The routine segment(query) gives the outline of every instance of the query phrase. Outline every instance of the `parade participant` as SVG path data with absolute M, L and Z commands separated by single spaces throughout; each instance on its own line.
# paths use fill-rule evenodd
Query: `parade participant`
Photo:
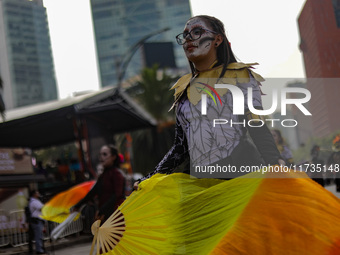
M 247 102 L 248 94 L 248 88 L 252 88 L 252 103 L 255 108 L 262 109 L 260 83 L 264 79 L 252 70 L 254 64 L 246 64 L 237 62 L 226 35 L 223 23 L 215 17 L 201 15 L 190 18 L 187 22 L 183 32 L 176 36 L 177 43 L 182 45 L 192 72 L 180 78 L 172 88 L 175 92 L 175 101 L 173 106 L 176 110 L 176 122 L 175 141 L 173 146 L 157 166 L 154 171 L 135 183 L 134 188 L 136 189 L 139 182 L 148 178 L 157 173 L 172 173 L 176 167 L 189 158 L 191 170 L 198 166 L 217 165 L 230 165 L 239 167 L 245 165 L 284 164 L 277 149 L 272 136 L 266 125 L 260 125 L 259 116 L 252 114 L 249 110 Z M 222 84 L 232 84 L 244 93 L 245 110 L 243 115 L 234 114 L 232 93 L 226 88 L 214 89 L 215 83 Z M 202 115 L 202 94 L 208 94 L 205 92 L 214 93 L 220 100 L 220 104 L 216 105 L 213 98 L 207 98 L 206 114 Z M 229 123 L 240 123 L 242 124 L 213 126 L 212 116 L 227 118 Z M 257 149 L 246 139 L 247 129 Z M 227 174 L 221 178 L 230 179 L 231 175 Z M 252 126 L 246 125 L 250 121 Z
M 292 153 L 290 149 L 286 143 L 282 135 L 280 130 L 276 129 L 273 129 L 271 132 L 274 139 L 276 145 L 279 151 L 282 158 L 288 166 L 294 164 L 293 157 Z
M 195 165 L 212 166 L 217 164 L 235 166 L 239 169 L 246 165 L 259 166 L 263 163 L 268 164 L 284 164 L 270 131 L 256 114 L 256 109 L 262 109 L 259 82 L 263 80 L 261 76 L 252 71 L 252 64 L 237 63 L 225 34 L 223 24 L 212 16 L 195 16 L 186 23 L 184 31 L 176 37 L 178 43 L 182 45 L 193 73 L 183 76 L 173 87 L 175 91 L 176 124 L 175 143 L 153 172 L 147 175 L 134 185 L 135 190 L 103 227 L 93 226 L 96 245 L 106 248 L 105 253 L 112 249 L 112 254 L 122 254 L 127 250 L 132 254 L 268 254 L 304 253 L 308 248 L 307 254 L 339 254 L 339 241 L 340 235 L 338 215 L 333 213 L 340 208 L 340 201 L 312 180 L 303 172 L 296 172 L 276 165 L 272 168 L 289 170 L 280 172 L 256 171 L 236 179 L 227 173 L 223 181 L 213 174 L 205 176 L 213 179 L 190 177 L 196 176 Z M 170 172 L 190 158 L 190 175 Z M 244 114 L 240 114 L 233 105 L 242 101 L 244 95 Z M 246 141 L 246 131 L 250 134 L 256 148 Z M 210 117 L 219 120 L 223 118 L 229 121 L 211 122 Z M 228 84 L 227 88 L 218 88 L 214 84 Z M 115 222 L 123 217 L 124 221 L 119 226 Z M 213 125 L 218 122 L 236 125 Z M 123 233 L 115 238 L 113 233 Z M 163 239 L 157 238 L 162 235 Z
M 314 170 L 316 170 L 316 168 L 321 167 L 323 168 L 324 164 L 324 160 L 320 159 L 319 158 L 320 147 L 318 145 L 314 145 L 311 150 L 311 154 L 312 158 L 310 162 L 311 168 L 312 166 Z M 322 186 L 323 186 L 324 188 L 325 184 L 323 173 L 322 171 L 312 171 L 314 172 L 311 172 L 310 176 L 314 181 L 318 183 Z
M 119 155 L 118 150 L 114 145 L 109 144 L 101 147 L 100 152 L 100 162 L 103 168 L 103 172 L 98 178 L 97 182 L 87 195 L 78 203 L 74 206 L 73 211 L 77 211 L 82 205 L 86 203 L 92 199 L 97 198 L 99 210 L 95 218 L 101 220 L 102 222 L 106 220 L 119 205 L 124 201 L 125 197 L 125 176 L 122 170 L 119 169 L 121 159 Z
M 30 223 L 32 227 L 34 235 L 35 244 L 36 250 L 36 254 L 47 254 L 44 247 L 43 238 L 44 221 L 41 217 L 41 210 L 44 205 L 39 199 L 40 195 L 39 191 L 35 190 L 32 190 L 30 194 L 29 208 L 30 212 Z
M 333 139 L 332 144 L 332 153 L 328 159 L 327 163 L 328 167 L 327 166 L 328 172 L 335 173 L 334 175 L 335 179 L 336 189 L 337 192 L 340 192 L 340 173 L 339 169 L 340 165 L 340 134 L 339 134 Z

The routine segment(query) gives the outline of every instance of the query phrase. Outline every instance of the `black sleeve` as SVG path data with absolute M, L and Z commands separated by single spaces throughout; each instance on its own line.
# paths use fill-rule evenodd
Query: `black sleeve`
M 277 164 L 279 159 L 282 159 L 276 145 L 272 135 L 270 131 L 265 123 L 263 125 L 260 121 L 257 126 L 254 122 L 252 122 L 252 126 L 246 125 L 249 133 L 253 141 L 261 155 L 266 164 L 274 165 Z M 241 118 L 245 118 L 247 122 L 249 118 L 249 117 L 244 116 Z M 246 116 L 250 116 L 249 114 Z
M 111 178 L 110 182 L 112 186 L 113 184 L 114 190 L 110 197 L 99 209 L 99 215 L 104 215 L 108 217 L 109 216 L 116 210 L 116 206 L 117 200 L 122 199 L 120 198 L 125 198 L 125 187 L 126 183 L 125 176 L 119 172 L 114 174 L 114 175 L 109 178 Z
M 255 122 L 260 119 L 260 116 L 254 114 L 249 111 L 248 106 L 248 89 L 252 87 L 252 99 L 254 108 L 262 110 L 262 106 L 261 97 L 262 93 L 258 82 L 254 78 L 253 73 L 249 72 L 251 78 L 249 83 L 239 84 L 237 85 L 242 91 L 245 97 L 245 115 L 238 118 L 247 122 L 252 119 L 251 125 L 245 125 L 256 147 L 266 164 L 270 164 L 273 165 L 278 164 L 278 160 L 282 158 L 281 157 L 271 133 L 264 121 L 263 126 L 261 121 Z
M 265 162 L 267 164 L 273 165 L 278 164 L 278 160 L 282 158 L 281 157 L 276 145 L 274 141 L 271 133 L 266 125 L 261 126 L 263 127 L 249 127 L 247 128 L 251 137 Z
M 182 128 L 178 120 L 176 120 L 175 135 L 175 140 L 173 145 L 169 151 L 155 168 L 155 170 L 139 180 L 140 181 L 142 181 L 149 178 L 155 174 L 158 173 L 169 174 L 173 172 L 177 166 L 179 166 L 188 156 L 189 158 L 187 140 Z
M 95 197 L 98 193 L 99 187 L 100 189 L 100 185 L 101 181 L 100 183 L 101 178 L 99 177 L 97 181 L 90 191 L 89 191 L 85 197 L 74 206 L 76 208 L 80 208 L 83 204 L 87 203 L 87 202 Z
M 115 205 L 117 198 L 116 194 L 114 193 L 112 193 L 112 195 L 108 201 L 106 201 L 104 205 L 99 208 L 99 210 L 98 214 L 101 215 L 109 216 L 113 213 L 114 209 L 115 209 L 113 205 Z

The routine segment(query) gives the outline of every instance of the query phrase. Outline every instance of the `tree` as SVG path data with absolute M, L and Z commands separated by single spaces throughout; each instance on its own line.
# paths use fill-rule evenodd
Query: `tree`
M 0 78 L 0 113 L 2 117 L 2 120 L 5 121 L 5 106 L 2 95 L 3 85 L 3 81 L 1 77 Z
M 173 102 L 173 92 L 169 91 L 170 88 L 174 81 L 178 79 L 178 77 L 172 77 L 166 74 L 165 70 L 159 70 L 158 65 L 154 65 L 153 67 L 149 68 L 144 68 L 141 72 L 141 80 L 137 82 L 133 88 L 127 92 L 136 99 L 159 123 L 166 122 L 173 120 L 174 116 L 168 112 Z
M 175 117 L 173 112 L 168 112 L 173 102 L 173 91 L 169 91 L 170 87 L 178 78 L 169 76 L 164 70 L 159 70 L 158 65 L 155 65 L 150 68 L 144 68 L 141 73 L 141 80 L 134 86 L 126 91 L 134 98 L 157 120 L 157 128 L 132 132 L 133 170 L 136 172 L 140 172 L 144 174 L 150 172 L 166 153 L 172 145 L 174 137 L 174 131 Z M 145 155 L 149 156 L 146 159 Z

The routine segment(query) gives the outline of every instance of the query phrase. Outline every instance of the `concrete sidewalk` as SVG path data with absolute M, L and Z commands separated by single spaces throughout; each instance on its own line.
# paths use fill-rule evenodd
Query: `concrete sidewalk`
M 75 255 L 88 255 L 90 254 L 91 246 L 91 242 L 87 242 L 85 243 L 81 243 L 75 244 L 71 246 L 65 248 L 61 248 L 57 250 L 56 249 L 54 253 L 52 252 L 49 254 L 51 255 L 70 255 L 68 254 Z
M 93 238 L 93 236 L 89 234 L 83 234 L 79 236 L 73 235 L 60 239 L 53 243 L 48 242 L 50 241 L 45 241 L 45 247 L 48 253 L 52 255 L 52 254 L 56 254 L 58 250 L 63 249 L 61 250 L 68 249 L 66 250 L 72 249 L 72 247 L 78 246 L 83 244 L 87 247 L 91 247 L 91 243 Z M 0 250 L 0 255 L 27 255 L 29 254 L 28 249 L 28 245 L 22 245 L 24 246 L 14 247 L 1 247 Z M 58 254 L 69 255 L 69 254 L 76 255 L 75 253 L 63 252 L 65 253 L 58 253 Z M 87 254 L 90 252 L 90 248 L 89 248 L 87 253 L 78 253 L 81 254 Z M 33 246 L 34 248 L 34 243 Z

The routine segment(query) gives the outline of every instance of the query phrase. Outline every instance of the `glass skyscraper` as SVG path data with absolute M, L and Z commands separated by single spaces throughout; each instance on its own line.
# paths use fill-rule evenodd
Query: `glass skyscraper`
M 43 4 L 42 0 L 0 0 L 0 74 L 4 84 L 3 93 L 6 109 L 10 109 L 57 99 L 57 89 L 54 68 L 46 10 Z
M 118 68 L 121 62 L 127 58 L 130 53 L 129 50 L 144 37 L 166 28 L 169 28 L 169 30 L 150 37 L 147 41 L 158 42 L 173 42 L 174 50 L 177 68 L 187 68 L 188 64 L 181 46 L 177 45 L 175 41 L 175 36 L 183 31 L 184 26 L 186 22 L 191 16 L 191 12 L 189 0 L 91 0 L 92 13 L 97 51 L 97 56 L 102 87 L 113 85 L 117 84 Z M 128 78 L 138 74 L 143 67 L 142 60 L 142 54 L 139 49 L 133 56 L 129 63 L 124 78 Z

